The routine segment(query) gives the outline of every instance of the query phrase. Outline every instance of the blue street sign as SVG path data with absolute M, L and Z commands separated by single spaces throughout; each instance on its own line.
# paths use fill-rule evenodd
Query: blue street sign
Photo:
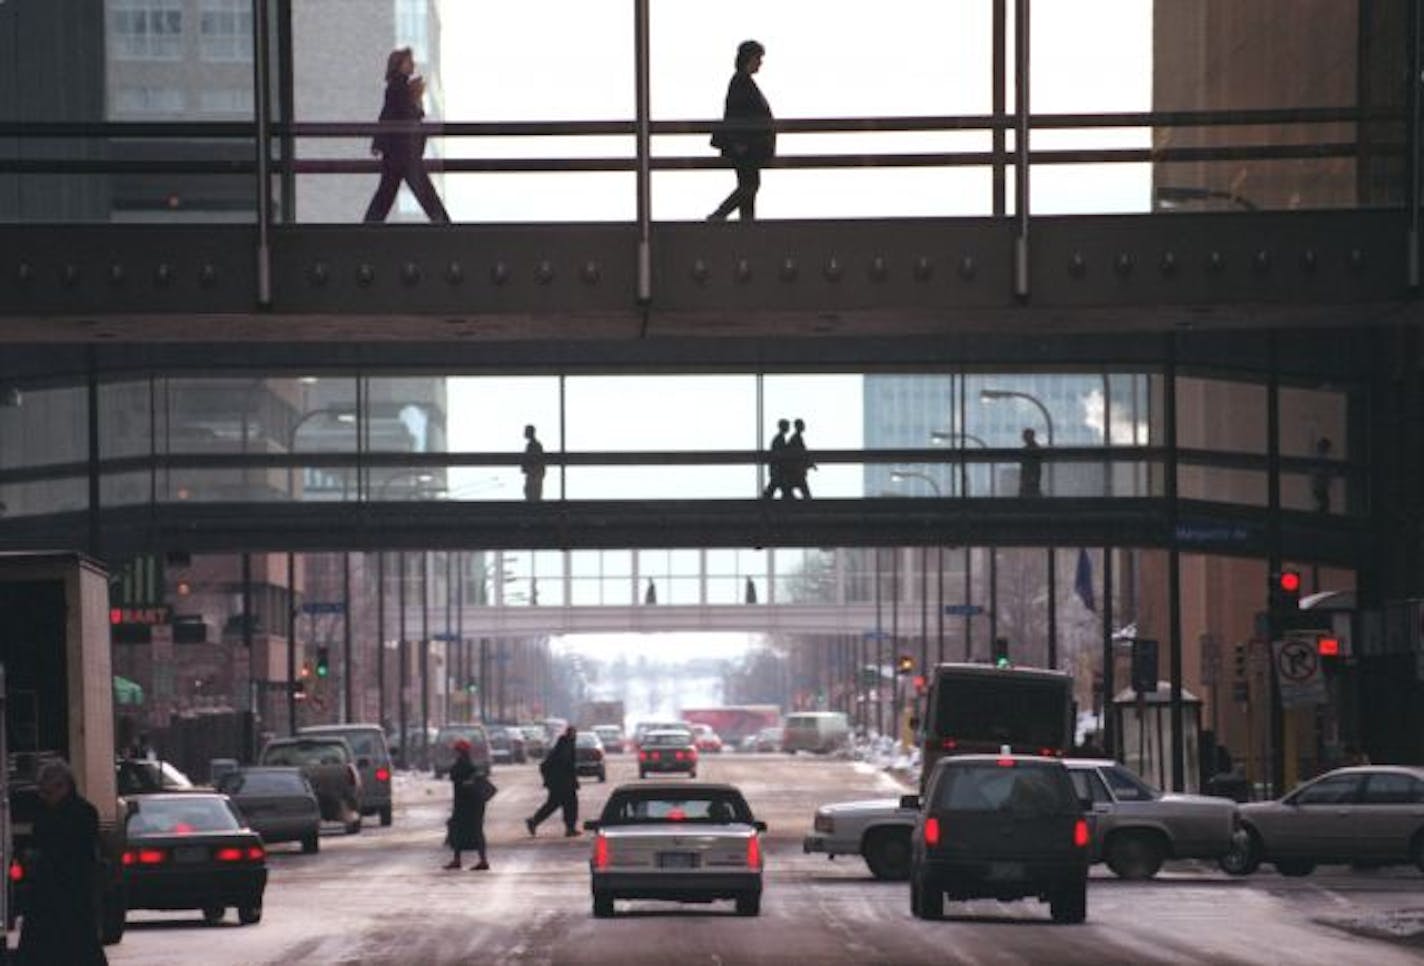
M 315 601 L 317 602 L 306 602 L 301 605 L 302 614 L 317 615 L 344 614 L 346 609 L 344 603 L 339 601 L 332 602 Z
M 978 616 L 984 614 L 984 607 L 974 604 L 949 604 L 944 606 L 944 614 L 952 616 Z
M 449 632 L 438 632 L 431 635 L 432 640 L 444 642 L 457 642 L 462 639 L 458 634 Z

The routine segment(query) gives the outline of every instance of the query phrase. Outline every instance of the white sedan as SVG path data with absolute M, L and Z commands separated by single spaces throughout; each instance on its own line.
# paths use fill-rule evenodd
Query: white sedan
M 760 910 L 763 865 L 761 835 L 767 825 L 755 819 L 739 789 L 726 784 L 641 783 L 621 786 L 612 792 L 599 819 L 585 823 L 585 829 L 596 832 L 590 864 L 593 914 L 601 918 L 613 916 L 617 899 L 647 899 L 694 903 L 733 899 L 739 916 L 757 916 Z

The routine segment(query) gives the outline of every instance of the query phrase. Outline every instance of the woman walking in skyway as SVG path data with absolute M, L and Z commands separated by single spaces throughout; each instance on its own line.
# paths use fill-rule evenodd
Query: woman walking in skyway
M 761 67 L 766 49 L 754 39 L 739 44 L 735 64 L 736 70 L 729 84 L 725 102 L 724 121 L 712 136 L 712 144 L 736 169 L 737 187 L 708 218 L 709 222 L 725 220 L 734 209 L 739 209 L 742 222 L 749 222 L 755 219 L 755 200 L 759 189 L 761 167 L 775 155 L 775 132 L 770 128 L 773 117 L 769 104 L 752 77 Z

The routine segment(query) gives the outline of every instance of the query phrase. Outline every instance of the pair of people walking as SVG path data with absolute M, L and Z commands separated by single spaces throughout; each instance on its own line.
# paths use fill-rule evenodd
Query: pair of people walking
M 804 439 L 805 422 L 798 418 L 792 423 L 785 419 L 778 420 L 778 433 L 771 441 L 768 458 L 769 480 L 762 494 L 763 498 L 770 499 L 779 491 L 782 499 L 796 499 L 796 491 L 800 491 L 800 499 L 811 499 L 811 493 L 807 477 L 808 471 L 815 468 L 815 464 L 810 461 Z M 794 431 L 787 435 L 794 425 Z
M 745 223 L 754 220 L 761 168 L 775 156 L 776 139 L 771 108 L 752 76 L 760 70 L 765 53 L 764 45 L 749 39 L 738 46 L 734 72 L 726 94 L 723 123 L 712 136 L 712 143 L 736 171 L 737 186 L 708 217 L 709 221 L 723 221 L 736 209 Z M 381 180 L 364 216 L 365 223 L 385 221 L 402 183 L 408 185 L 432 224 L 448 224 L 451 220 L 430 178 L 424 159 L 426 136 L 405 130 L 379 133 L 372 142 L 371 153 L 381 158 Z M 406 47 L 392 51 L 387 60 L 385 97 L 378 121 L 414 124 L 424 119 L 424 79 L 415 73 L 413 49 Z
M 483 772 L 474 765 L 471 757 L 472 745 L 468 740 L 460 739 L 453 744 L 456 758 L 450 769 L 449 775 L 452 786 L 452 813 L 447 825 L 447 841 L 453 852 L 452 860 L 443 867 L 447 870 L 458 870 L 462 868 L 462 852 L 476 851 L 479 861 L 470 868 L 475 871 L 484 871 L 489 869 L 484 828 L 486 805 L 498 790 Z

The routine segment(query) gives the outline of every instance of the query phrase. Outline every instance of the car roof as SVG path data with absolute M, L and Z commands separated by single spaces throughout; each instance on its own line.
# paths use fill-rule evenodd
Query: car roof
M 309 734 L 315 734 L 329 732 L 354 732 L 372 730 L 384 733 L 384 729 L 380 725 L 374 724 L 350 723 L 346 724 L 338 724 L 306 726 L 299 729 L 298 736 Z
M 661 795 L 675 796 L 680 795 L 715 793 L 726 793 L 743 795 L 738 787 L 727 783 L 689 782 L 641 782 L 619 785 L 613 789 L 609 796 L 625 793 L 635 794 L 650 797 Z
M 1424 766 L 1419 766 L 1392 764 L 1372 764 L 1368 765 L 1347 766 L 1326 772 L 1316 777 L 1320 778 L 1336 775 L 1380 773 L 1384 772 L 1407 775 L 1418 778 L 1424 778 Z
M 993 764 L 1006 759 L 1016 762 L 1035 764 L 1065 764 L 1062 758 L 1020 754 L 1003 755 L 999 754 L 966 754 L 940 758 L 936 767 L 973 764 Z
M 226 800 L 230 798 L 226 793 L 204 790 L 176 792 L 172 791 L 134 793 L 123 797 L 127 800 L 187 802 L 197 798 L 207 798 L 221 800 Z
M 1064 764 L 1071 768 L 1107 767 L 1121 765 L 1116 760 L 1107 758 L 1068 758 L 1063 760 Z

